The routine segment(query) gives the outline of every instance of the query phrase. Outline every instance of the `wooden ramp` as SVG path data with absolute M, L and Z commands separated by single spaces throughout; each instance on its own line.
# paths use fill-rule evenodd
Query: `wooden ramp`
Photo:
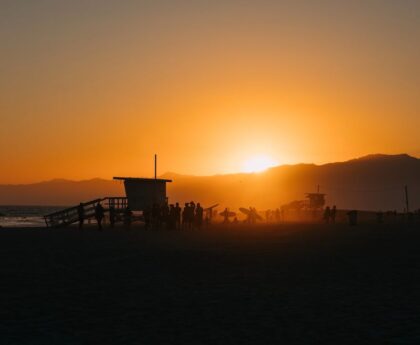
M 127 207 L 128 203 L 126 197 L 108 197 L 104 198 L 95 199 L 83 204 L 85 220 L 93 219 L 95 214 L 95 207 L 99 202 L 103 206 L 106 212 L 109 212 L 109 207 L 113 206 L 117 213 L 121 212 Z M 67 208 L 44 216 L 47 227 L 64 227 L 70 225 L 79 221 L 78 213 L 78 209 L 79 205 L 73 207 Z

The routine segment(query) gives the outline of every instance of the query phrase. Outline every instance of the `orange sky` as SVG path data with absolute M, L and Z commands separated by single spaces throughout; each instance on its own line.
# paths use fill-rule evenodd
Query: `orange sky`
M 419 1 L 378 1 L 283 1 L 229 1 L 211 4 L 203 1 L 126 1 L 122 4 L 115 1 L 27 2 L 5 1 L 0 4 L 1 75 L 0 82 L 0 161 L 0 183 L 24 183 L 57 178 L 81 179 L 119 175 L 148 176 L 153 175 L 153 153 L 159 153 L 159 172 L 172 171 L 191 174 L 211 174 L 242 171 L 249 157 L 268 156 L 276 163 L 316 162 L 320 163 L 347 159 L 371 153 L 407 153 L 420 156 L 419 125 L 420 86 Z

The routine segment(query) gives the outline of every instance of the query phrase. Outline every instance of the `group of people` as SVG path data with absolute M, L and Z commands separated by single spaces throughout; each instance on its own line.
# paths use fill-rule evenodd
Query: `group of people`
M 178 202 L 175 204 L 168 205 L 167 203 L 160 205 L 156 203 L 149 208 L 147 208 L 143 211 L 143 215 L 146 229 L 159 229 L 163 227 L 169 230 L 177 230 L 198 229 L 202 228 L 204 211 L 200 203 L 195 204 L 192 200 L 190 203 L 186 203 L 182 209 Z
M 328 206 L 325 208 L 323 218 L 324 222 L 328 224 L 331 223 L 335 223 L 336 217 L 336 207 L 335 205 L 331 208 Z
M 178 203 L 172 204 L 154 204 L 150 207 L 143 210 L 143 219 L 145 223 L 145 228 L 149 230 L 153 230 L 165 228 L 169 230 L 186 230 L 201 229 L 204 222 L 208 224 L 212 215 L 199 204 L 192 201 L 185 204 L 183 208 Z M 95 218 L 99 230 L 102 230 L 106 212 L 109 214 L 109 224 L 113 228 L 117 220 L 121 220 L 126 228 L 130 227 L 133 220 L 133 213 L 128 206 L 121 210 L 116 208 L 111 204 L 107 210 L 98 202 L 94 207 L 93 217 Z M 284 219 L 284 210 L 277 209 L 273 210 L 266 210 L 265 215 L 266 222 L 278 222 Z M 336 219 L 337 209 L 335 205 L 331 207 L 326 205 L 323 214 L 323 220 L 326 224 L 335 223 Z M 77 209 L 80 230 L 83 227 L 85 220 L 92 218 L 92 211 L 86 216 L 85 205 L 81 202 Z M 254 224 L 256 221 L 258 214 L 255 209 L 250 207 L 248 216 L 244 223 Z M 350 225 L 357 225 L 358 212 L 355 210 L 350 210 L 347 214 Z M 227 209 L 219 214 L 224 217 L 224 223 L 229 223 L 229 216 L 235 216 L 233 223 L 238 223 L 235 213 L 231 212 Z M 377 212 L 376 217 L 377 223 L 383 223 L 384 212 Z M 420 209 L 416 212 L 412 213 L 408 213 L 407 219 L 411 222 L 416 215 L 420 216 Z M 384 215 L 394 214 L 397 218 L 397 212 L 388 211 Z M 206 218 L 203 217 L 206 212 Z
M 179 203 L 173 204 L 155 204 L 143 210 L 143 219 L 145 223 L 145 228 L 149 230 L 154 230 L 164 228 L 171 230 L 176 230 L 201 229 L 203 224 L 204 210 L 200 203 L 195 204 L 192 200 L 190 203 L 186 203 L 182 209 Z M 125 227 L 129 227 L 133 219 L 133 213 L 128 206 L 122 211 L 117 211 L 112 204 L 107 210 L 98 202 L 94 207 L 93 215 L 97 223 L 99 231 L 103 229 L 102 225 L 107 211 L 109 215 L 109 224 L 113 228 L 117 220 L 122 220 Z M 82 230 L 85 220 L 91 218 L 86 214 L 85 205 L 81 202 L 77 208 L 79 227 Z
M 98 202 L 94 208 L 94 217 L 97 223 L 99 230 L 102 230 L 102 224 L 105 217 L 105 213 L 106 211 L 104 207 Z M 84 222 L 87 218 L 85 210 L 85 205 L 81 202 L 77 208 L 78 219 L 79 223 L 79 229 L 83 229 Z M 130 208 L 127 206 L 124 210 L 122 214 L 123 218 L 123 222 L 125 226 L 130 226 L 132 221 L 133 214 Z M 111 227 L 114 227 L 116 221 L 119 216 L 114 206 L 111 205 L 108 210 L 109 214 L 109 222 Z
M 266 222 L 279 222 L 283 219 L 282 214 L 283 212 L 278 208 L 274 210 L 269 209 L 265 211 L 265 214 Z

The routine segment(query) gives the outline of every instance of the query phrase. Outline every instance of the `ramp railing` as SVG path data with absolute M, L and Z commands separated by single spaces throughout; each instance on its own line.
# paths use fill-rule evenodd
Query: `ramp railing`
M 108 197 L 104 198 L 98 198 L 82 204 L 84 213 L 84 219 L 87 220 L 94 218 L 95 214 L 95 207 L 99 202 L 104 207 L 105 211 L 109 211 L 109 207 L 114 207 L 117 212 L 124 210 L 127 206 L 128 202 L 126 197 Z M 44 216 L 47 227 L 64 227 L 70 225 L 79 221 L 79 215 L 78 210 L 80 205 L 70 207 Z

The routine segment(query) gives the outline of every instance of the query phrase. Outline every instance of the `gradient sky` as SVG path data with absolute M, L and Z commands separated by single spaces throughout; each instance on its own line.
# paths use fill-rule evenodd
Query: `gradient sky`
M 116 1 L 99 0 L 45 1 L 1 0 L 0 5 L 0 183 L 24 183 L 58 178 L 81 179 L 96 177 L 109 178 L 116 175 L 149 176 L 153 175 L 153 153 L 159 153 L 159 172 L 171 171 L 199 175 L 242 171 L 246 161 L 253 157 L 268 156 L 277 164 L 304 162 L 320 163 L 343 160 L 371 153 L 407 153 L 420 156 L 420 1 L 370 1 L 366 0 L 338 1 L 216 1 Z

